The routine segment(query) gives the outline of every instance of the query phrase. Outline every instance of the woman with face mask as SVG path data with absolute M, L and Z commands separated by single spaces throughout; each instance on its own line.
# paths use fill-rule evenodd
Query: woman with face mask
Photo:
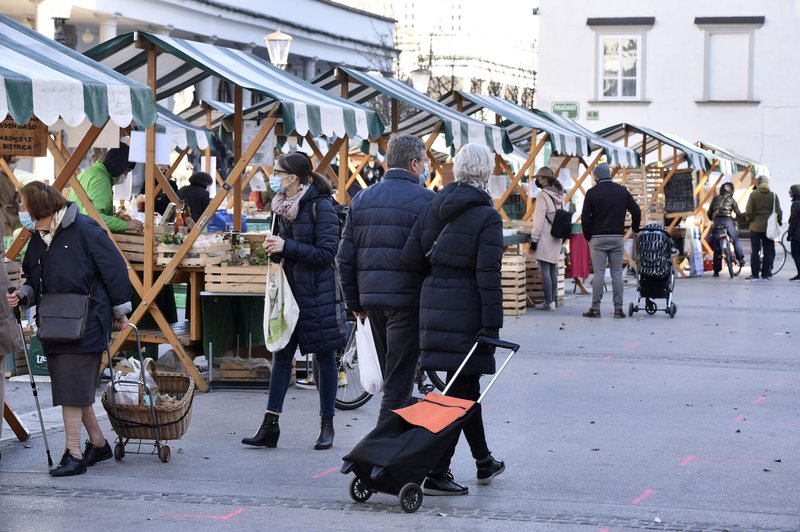
M 339 243 L 339 220 L 331 200 L 331 187 L 321 176 L 313 171 L 311 161 L 302 151 L 278 157 L 268 184 L 276 194 L 272 201 L 272 215 L 276 218 L 273 232 L 262 245 L 274 263 L 283 259 L 283 268 L 300 311 L 298 321 L 288 345 L 273 354 L 267 409 L 262 423 L 255 435 L 241 440 L 244 445 L 276 447 L 280 432 L 278 421 L 290 381 L 292 360 L 298 347 L 303 354 L 314 353 L 320 404 L 321 430 L 314 446 L 317 450 L 332 448 L 334 435 L 333 420 L 338 379 L 335 351 L 344 347 L 346 336 L 344 306 L 337 295 L 334 259 Z
M 129 162 L 129 146 L 121 142 L 120 147 L 108 150 L 102 162 L 98 161 L 81 173 L 78 177 L 79 182 L 108 227 L 114 233 L 120 233 L 128 231 L 139 232 L 143 231 L 143 224 L 137 220 L 124 220 L 114 216 L 113 195 L 113 185 L 122 183 L 136 164 Z M 82 214 L 88 214 L 75 192 L 71 190 L 69 198 L 70 201 L 77 203 Z

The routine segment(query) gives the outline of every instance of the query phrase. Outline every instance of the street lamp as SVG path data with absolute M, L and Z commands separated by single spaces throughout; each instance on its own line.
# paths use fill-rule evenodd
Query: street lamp
M 291 36 L 282 32 L 277 27 L 276 31 L 264 37 L 270 60 L 275 66 L 281 69 L 285 69 L 288 63 L 289 48 L 292 40 Z
M 53 3 L 52 16 L 54 23 L 54 40 L 63 45 L 67 45 L 66 37 L 64 33 L 64 26 L 66 22 L 71 16 L 72 2 L 71 0 L 58 0 Z
M 426 95 L 432 75 L 431 70 L 424 68 L 419 68 L 410 72 L 410 77 L 412 85 L 416 90 Z

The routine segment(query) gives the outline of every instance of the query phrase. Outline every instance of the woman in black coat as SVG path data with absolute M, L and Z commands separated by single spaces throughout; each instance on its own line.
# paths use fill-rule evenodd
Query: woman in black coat
M 789 193 L 792 201 L 788 223 L 788 236 L 791 246 L 791 254 L 797 270 L 797 274 L 789 280 L 792 281 L 800 281 L 800 185 L 791 185 Z
M 303 354 L 313 353 L 318 379 L 317 385 L 320 399 L 321 430 L 314 447 L 318 450 L 332 448 L 334 434 L 333 421 L 338 380 L 335 352 L 346 344 L 344 305 L 338 291 L 334 260 L 339 241 L 339 221 L 331 200 L 332 190 L 325 180 L 313 171 L 310 159 L 302 151 L 281 156 L 276 160 L 269 186 L 277 193 L 272 202 L 272 213 L 276 217 L 275 232 L 265 240 L 264 247 L 273 262 L 284 258 L 283 268 L 300 311 L 298 321 L 288 345 L 273 354 L 267 409 L 262 425 L 253 437 L 243 439 L 242 444 L 275 448 L 280 433 L 278 421 L 290 381 L 291 362 L 298 347 Z
M 189 208 L 193 220 L 198 220 L 210 203 L 210 195 L 207 188 L 212 184 L 213 180 L 209 174 L 204 172 L 196 172 L 189 179 L 189 185 L 182 187 L 178 192 L 178 196 Z
M 97 222 L 79 213 L 78 204 L 67 202 L 59 191 L 41 182 L 34 181 L 22 187 L 20 221 L 32 234 L 22 266 L 26 280 L 21 289 L 5 296 L 13 309 L 23 299 L 29 306 L 38 305 L 43 294 L 54 293 L 88 294 L 90 299 L 84 336 L 74 342 L 43 342 L 52 388 L 53 405 L 62 407 L 66 437 L 66 449 L 59 466 L 50 471 L 51 476 L 69 476 L 85 473 L 87 467 L 112 457 L 112 451 L 98 424 L 93 411 L 102 355 L 108 344 L 109 326 L 113 318 L 115 327 L 120 330 L 128 325 L 126 314 L 131 311 L 131 288 L 125 262 L 114 244 Z M 83 454 L 80 448 L 81 422 L 90 436 Z
M 429 272 L 422 286 L 420 309 L 421 369 L 447 371 L 449 381 L 472 347 L 478 335 L 498 338 L 503 322 L 501 278 L 502 244 L 502 219 L 495 209 L 485 186 L 494 165 L 493 155 L 485 146 L 467 143 L 455 158 L 453 166 L 455 181 L 440 191 L 422 212 L 403 251 L 403 261 L 415 270 L 425 270 Z M 504 470 L 504 463 L 493 458 L 487 446 L 481 414 L 480 409 L 462 428 L 476 462 L 478 484 L 488 484 Z M 480 376 L 495 373 L 494 351 L 482 345 L 469 361 L 449 390 L 448 395 L 476 401 L 480 394 Z M 455 449 L 454 445 L 430 472 L 423 485 L 425 495 L 461 495 L 468 493 L 468 488 L 455 483 L 448 467 Z

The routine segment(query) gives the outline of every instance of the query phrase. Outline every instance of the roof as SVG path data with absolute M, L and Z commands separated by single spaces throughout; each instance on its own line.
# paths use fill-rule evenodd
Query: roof
M 732 160 L 740 167 L 745 168 L 749 166 L 753 166 L 753 176 L 759 176 L 772 177 L 768 166 L 749 158 L 742 156 L 731 151 L 703 141 L 698 141 L 697 145 L 704 150 L 709 151 L 715 154 L 724 156 Z
M 439 102 L 430 98 L 397 79 L 364 73 L 343 67 L 339 67 L 321 75 L 311 82 L 315 85 L 335 94 L 341 94 L 341 84 L 340 72 L 348 76 L 348 100 L 360 104 L 370 101 L 382 95 L 399 101 L 417 110 L 415 114 L 397 124 L 397 132 L 418 136 L 422 136 L 431 133 L 437 123 L 441 122 L 447 146 L 454 150 L 469 142 L 484 144 L 497 153 L 510 153 L 513 149 L 505 128 L 487 124 L 467 116 Z M 385 134 L 391 133 L 391 127 L 387 126 Z
M 76 126 L 88 119 L 94 126 L 103 126 L 109 118 L 116 126 L 127 127 L 133 120 L 146 127 L 152 125 L 156 117 L 156 110 L 150 89 L 28 28 L 5 16 L 0 15 L 0 121 L 9 114 L 17 124 L 25 124 L 34 116 L 49 126 L 61 117 L 68 126 Z
M 532 131 L 545 132 L 549 134 L 548 140 L 554 153 L 561 155 L 578 156 L 587 156 L 592 152 L 587 136 L 569 131 L 550 121 L 540 117 L 528 110 L 500 97 L 494 96 L 475 94 L 463 91 L 452 91 L 441 98 L 440 103 L 456 108 L 460 96 L 462 105 L 461 113 L 471 115 L 483 109 L 487 109 L 506 120 L 499 124 L 506 129 L 513 145 L 527 142 L 531 140 Z
M 153 44 L 161 51 L 156 60 L 157 100 L 165 98 L 210 76 L 214 76 L 266 97 L 264 105 L 280 102 L 280 116 L 286 133 L 296 132 L 302 136 L 311 131 L 312 135 L 345 136 L 366 138 L 383 132 L 383 125 L 375 112 L 322 91 L 301 79 L 279 69 L 259 57 L 241 50 L 143 32 L 136 32 L 121 35 L 89 50 L 86 54 L 130 78 L 144 82 L 147 78 L 147 51 L 136 46 L 136 40 L 142 40 Z
M 660 141 L 664 144 L 671 146 L 683 153 L 690 168 L 703 171 L 709 170 L 714 161 L 718 161 L 719 171 L 725 174 L 731 174 L 735 172 L 735 163 L 727 157 L 716 155 L 690 143 L 675 135 L 660 132 L 641 126 L 631 124 L 622 123 L 599 130 L 597 134 L 607 139 L 617 142 L 624 138 L 626 128 L 646 135 Z M 651 143 L 648 147 L 647 152 L 657 149 L 657 143 Z M 632 148 L 638 152 L 642 150 L 641 142 Z
M 206 127 L 206 111 L 210 109 L 211 115 L 210 123 L 211 129 L 217 128 L 224 117 L 235 113 L 235 109 L 232 103 L 209 100 L 199 100 L 189 107 L 180 112 L 179 116 L 195 126 L 202 127 Z
M 158 116 L 156 122 L 156 129 L 167 134 L 172 138 L 174 145 L 180 149 L 188 147 L 194 149 L 205 150 L 213 141 L 213 135 L 207 129 L 194 125 L 159 105 L 157 106 L 158 112 Z
M 629 168 L 640 166 L 640 158 L 638 153 L 634 150 L 625 147 L 610 141 L 584 127 L 571 118 L 537 109 L 534 109 L 533 112 L 559 125 L 568 130 L 585 135 L 589 140 L 592 150 L 599 149 L 603 149 L 609 164 Z

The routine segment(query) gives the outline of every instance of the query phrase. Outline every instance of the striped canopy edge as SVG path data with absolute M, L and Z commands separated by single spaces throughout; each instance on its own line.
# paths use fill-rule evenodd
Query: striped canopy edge
M 753 167 L 752 173 L 754 177 L 763 176 L 770 178 L 771 174 L 768 166 L 749 158 L 745 157 L 725 148 L 722 148 L 710 143 L 702 141 L 698 141 L 697 145 L 706 150 L 717 154 L 721 154 L 734 161 L 740 168 L 744 169 L 749 166 Z
M 172 139 L 175 146 L 180 149 L 188 148 L 195 149 L 204 150 L 213 144 L 213 135 L 207 129 L 194 125 L 163 107 L 159 105 L 157 106 L 158 114 L 156 122 L 156 127 L 158 131 L 168 134 Z
M 76 126 L 88 119 L 94 125 L 100 127 L 110 119 L 116 126 L 127 127 L 133 121 L 148 127 L 156 121 L 156 110 L 151 91 L 144 85 L 136 82 L 0 14 L 0 117 L 10 116 L 17 124 L 25 124 L 34 116 L 49 126 L 62 118 L 67 125 Z

